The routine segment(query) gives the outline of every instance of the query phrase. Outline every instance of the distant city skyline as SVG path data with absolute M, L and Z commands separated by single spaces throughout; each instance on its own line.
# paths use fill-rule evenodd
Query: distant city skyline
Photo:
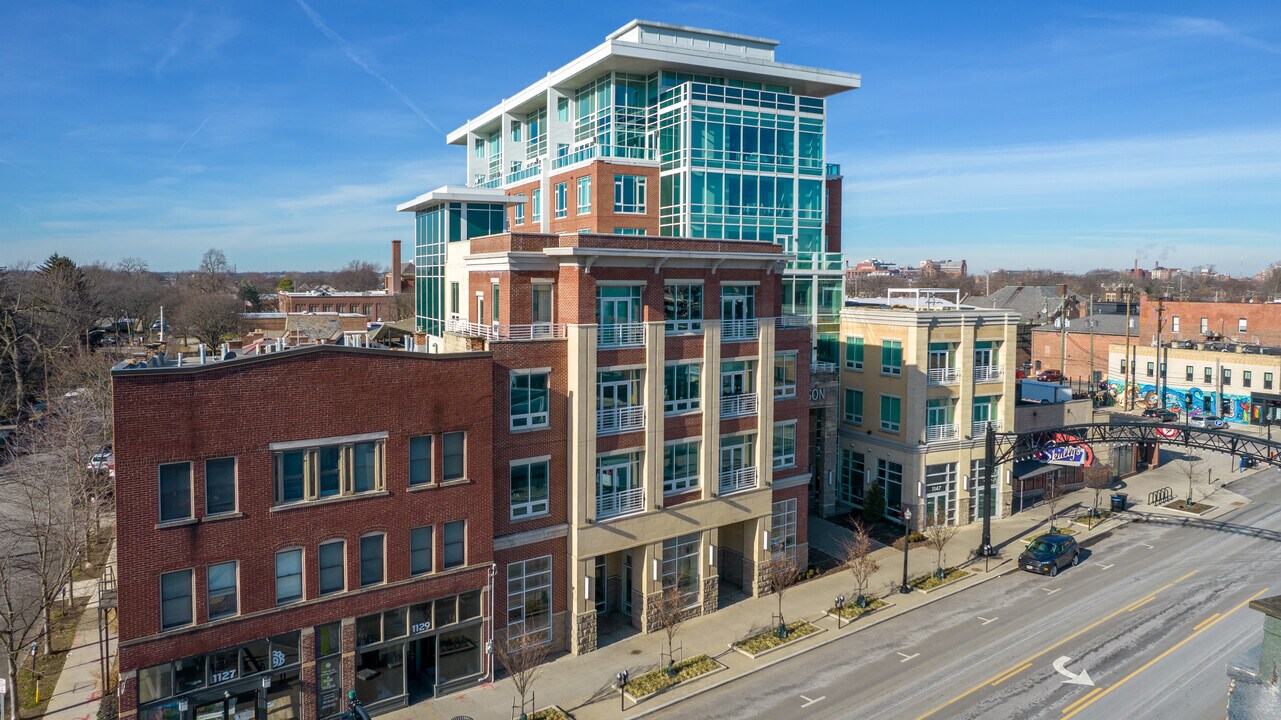
M 355 258 L 386 265 L 389 239 L 413 240 L 412 221 L 394 206 L 433 187 L 466 180 L 464 149 L 444 145 L 447 132 L 595 44 L 639 13 L 650 19 L 775 38 L 779 61 L 861 73 L 864 87 L 830 100 L 827 160 L 843 166 L 844 244 L 849 261 L 875 257 L 909 266 L 925 259 L 966 259 L 974 275 L 989 270 L 1111 268 L 1214 265 L 1222 273 L 1251 276 L 1281 258 L 1281 124 L 1274 112 L 1281 104 L 1281 19 L 1265 2 L 1152 4 L 1145 12 L 1117 13 L 1111 3 L 870 6 L 836 3 L 800 15 L 771 2 L 596 4 L 570 14 L 531 14 L 516 21 L 501 2 L 423 10 L 412 2 L 359 6 L 319 0 L 288 3 L 38 4 L 6 9 L 0 21 L 0 210 L 0 266 L 60 252 L 81 263 L 142 256 L 154 270 L 194 269 L 205 249 L 218 246 L 241 271 L 333 269 Z

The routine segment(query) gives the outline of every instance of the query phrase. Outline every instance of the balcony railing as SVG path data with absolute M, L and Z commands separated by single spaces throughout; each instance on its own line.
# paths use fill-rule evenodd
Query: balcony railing
M 789 314 L 791 315 L 782 315 L 775 318 L 775 325 L 777 329 L 796 329 L 809 327 L 809 317 L 802 315 Z
M 722 322 L 722 339 L 728 341 L 737 341 L 752 340 L 758 337 L 759 329 L 759 319 L 755 318 L 726 320 Z
M 533 177 L 539 173 L 541 166 L 538 162 L 517 171 L 507 174 L 504 181 L 509 184 Z
M 636 513 L 644 511 L 644 487 L 639 487 L 628 490 L 606 493 L 597 493 L 597 518 L 602 519 Z
M 983 365 L 981 366 L 975 366 L 973 374 L 975 382 L 995 381 L 1003 379 L 1002 365 Z
M 982 437 L 986 435 L 988 423 L 990 422 L 995 432 L 1000 432 L 1004 429 L 1002 419 L 998 418 L 987 421 L 976 421 L 972 423 L 972 427 L 971 436 L 975 438 Z
M 490 340 L 513 341 L 551 339 L 563 339 L 567 337 L 566 325 L 561 323 L 539 323 L 520 325 L 489 325 L 469 322 L 453 315 L 446 322 L 445 331 L 467 336 L 484 338 Z
M 820 362 L 811 362 L 811 373 L 817 374 L 818 373 L 831 373 L 836 372 L 837 368 L 836 363 L 830 362 Z
M 747 416 L 756 414 L 758 407 L 758 401 L 756 393 L 727 396 L 721 396 L 720 417 L 727 418 Z
M 645 341 L 644 336 L 644 323 L 626 323 L 624 324 L 598 325 L 598 347 L 603 348 L 634 347 L 643 346 Z
M 954 423 L 949 424 L 927 425 L 926 430 L 926 442 L 930 442 L 955 439 L 958 435 L 958 425 Z
M 958 373 L 956 367 L 929 368 L 927 375 L 927 384 L 935 385 L 952 384 L 958 382 Z
M 724 470 L 720 471 L 718 490 L 721 495 L 757 488 L 757 470 L 755 466 Z
M 597 416 L 597 428 L 598 434 L 612 434 L 642 430 L 645 424 L 645 405 L 633 405 L 599 409 Z
M 796 258 L 788 263 L 789 269 L 798 270 L 842 270 L 844 265 L 844 256 L 840 253 L 812 252 L 795 252 Z

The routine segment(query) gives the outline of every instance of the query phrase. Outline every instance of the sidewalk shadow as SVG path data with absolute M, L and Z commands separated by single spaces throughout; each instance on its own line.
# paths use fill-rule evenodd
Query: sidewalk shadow
M 1274 542 L 1281 542 L 1281 531 L 1267 529 L 1215 520 L 1211 520 L 1193 517 L 1180 517 L 1136 511 L 1129 511 L 1130 515 L 1135 517 L 1136 521 L 1161 525 L 1181 527 L 1188 527 L 1230 533 L 1258 538 Z

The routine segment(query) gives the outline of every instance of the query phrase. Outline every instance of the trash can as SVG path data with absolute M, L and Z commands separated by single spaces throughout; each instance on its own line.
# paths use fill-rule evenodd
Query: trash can
M 1129 496 L 1125 493 L 1115 493 L 1111 495 L 1111 512 L 1115 513 L 1124 511 L 1126 508 L 1126 503 Z

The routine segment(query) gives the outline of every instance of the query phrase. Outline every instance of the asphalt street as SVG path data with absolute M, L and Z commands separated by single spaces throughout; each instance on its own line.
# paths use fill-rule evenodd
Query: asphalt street
M 1281 592 L 1281 470 L 1267 470 L 1230 486 L 1253 502 L 1214 521 L 1155 521 L 1125 525 L 1089 547 L 1081 565 L 1052 579 L 1018 571 L 947 598 L 673 706 L 656 717 L 738 718 L 742 717 L 924 719 L 1056 718 L 1085 720 L 1127 718 L 1186 720 L 1223 718 L 1227 704 L 1227 663 L 1262 638 L 1262 615 L 1247 608 L 1248 600 Z

